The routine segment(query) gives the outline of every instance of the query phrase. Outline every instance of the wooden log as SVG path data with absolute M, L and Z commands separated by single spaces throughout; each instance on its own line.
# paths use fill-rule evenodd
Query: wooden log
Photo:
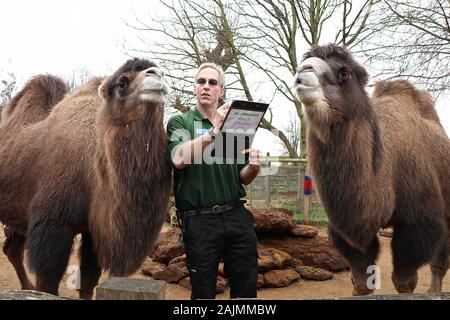
M 117 277 L 112 277 L 96 287 L 96 299 L 99 300 L 165 300 L 165 291 L 166 285 L 165 281 L 123 278 Z

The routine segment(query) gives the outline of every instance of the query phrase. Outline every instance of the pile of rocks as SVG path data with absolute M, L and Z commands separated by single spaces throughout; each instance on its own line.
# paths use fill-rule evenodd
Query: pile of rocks
M 258 263 L 258 287 L 284 287 L 302 278 L 308 280 L 327 280 L 333 278 L 333 272 L 349 268 L 347 263 L 330 243 L 327 238 L 318 234 L 318 230 L 313 226 L 297 224 L 290 213 L 285 210 L 275 210 L 251 209 L 255 219 L 254 227 L 258 237 L 258 252 L 259 256 Z M 149 257 L 142 266 L 142 273 L 158 280 L 164 280 L 170 283 L 176 283 L 190 290 L 190 285 L 184 249 L 180 240 L 180 231 L 177 227 L 168 226 L 161 234 Z M 223 263 L 219 264 L 217 283 L 217 293 L 223 292 L 228 285 L 226 276 L 224 272 Z

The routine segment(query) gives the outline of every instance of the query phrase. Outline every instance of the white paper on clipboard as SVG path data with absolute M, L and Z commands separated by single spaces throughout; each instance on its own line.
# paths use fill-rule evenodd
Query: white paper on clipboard
M 264 115 L 264 112 L 260 111 L 255 111 L 239 109 L 230 109 L 229 113 L 226 120 L 223 125 L 221 131 L 228 133 L 241 133 L 254 134 L 258 127 L 259 123 Z

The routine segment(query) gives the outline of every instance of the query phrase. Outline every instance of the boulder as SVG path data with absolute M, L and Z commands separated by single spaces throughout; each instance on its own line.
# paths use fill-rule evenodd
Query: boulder
M 258 261 L 258 269 L 259 273 L 263 273 L 268 271 L 272 269 L 281 269 L 285 267 L 289 262 L 293 258 L 289 254 L 280 250 L 273 248 L 264 248 L 257 251 L 259 256 Z
M 267 238 L 259 239 L 259 249 L 268 248 L 276 248 L 287 253 L 292 257 L 302 261 L 303 264 L 307 266 L 311 266 L 331 271 L 337 271 L 349 268 L 349 264 L 344 259 L 326 237 L 321 236 L 317 236 L 313 238 L 295 237 L 285 237 L 276 239 L 272 238 Z
M 166 267 L 166 265 L 152 260 L 153 259 L 147 258 L 144 262 L 142 266 L 141 265 L 141 270 L 142 274 L 149 276 L 151 276 L 156 272 L 163 271 Z
M 224 264 L 223 262 L 220 262 L 218 268 L 218 275 L 223 276 L 221 277 L 227 278 L 226 273 L 225 275 Z
M 286 268 L 288 269 L 278 270 L 271 270 L 263 274 L 264 278 L 265 286 L 268 287 L 284 287 L 289 285 L 294 282 L 299 280 L 300 279 L 300 275 L 294 270 L 290 268 Z
M 262 274 L 258 274 L 257 284 L 257 288 L 261 288 L 265 286 L 264 275 Z
M 188 275 L 187 277 L 183 278 L 180 280 L 179 280 L 178 284 L 186 289 L 190 291 L 192 289 L 191 286 L 190 279 Z
M 179 228 L 170 227 L 164 232 L 160 233 L 157 242 L 155 246 L 156 248 L 151 258 L 155 261 L 167 264 L 173 259 L 177 257 L 182 256 L 185 252 L 180 236 L 181 232 Z
M 228 286 L 228 281 L 224 278 L 220 276 L 217 277 L 216 289 L 216 293 L 223 293 L 226 289 Z M 188 290 L 192 290 L 192 289 L 189 276 L 184 278 L 183 278 L 177 283 L 181 286 L 187 289 Z
M 302 278 L 310 280 L 315 280 L 322 281 L 332 279 L 334 276 L 334 274 L 326 270 L 320 268 L 316 268 L 308 266 L 296 266 L 295 269 L 298 272 Z
M 186 264 L 186 254 L 181 255 L 183 256 L 179 256 L 173 259 L 168 263 L 169 265 L 172 264 L 182 262 Z
M 284 212 L 265 209 L 250 209 L 255 218 L 254 228 L 256 233 L 261 234 L 285 234 L 289 232 L 296 224 L 294 218 L 288 214 Z
M 223 293 L 226 289 L 228 286 L 228 280 L 220 276 L 217 276 L 216 291 L 216 293 Z
M 186 266 L 183 262 L 176 262 L 178 263 L 169 264 L 164 270 L 153 272 L 152 277 L 156 280 L 163 280 L 170 283 L 175 283 L 189 274 L 188 270 Z
M 296 224 L 293 229 L 290 230 L 291 234 L 294 236 L 304 237 L 311 238 L 315 237 L 318 233 L 318 229 L 314 227 L 309 225 L 306 225 Z

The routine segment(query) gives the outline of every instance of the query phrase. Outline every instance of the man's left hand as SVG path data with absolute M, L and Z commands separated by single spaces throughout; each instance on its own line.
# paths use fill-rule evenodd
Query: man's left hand
M 249 154 L 249 162 L 248 166 L 251 170 L 255 171 L 259 171 L 261 164 L 260 160 L 261 162 L 262 153 L 260 150 L 253 148 L 248 148 L 250 149 L 245 149 L 240 152 L 243 154 Z

